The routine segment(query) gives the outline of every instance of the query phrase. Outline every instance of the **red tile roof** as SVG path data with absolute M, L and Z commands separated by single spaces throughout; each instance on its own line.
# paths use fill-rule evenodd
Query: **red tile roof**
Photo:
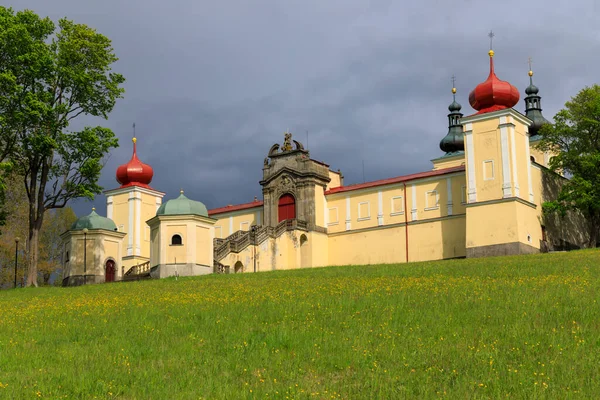
M 345 186 L 336 187 L 329 190 L 325 191 L 325 195 L 329 195 L 344 192 L 392 184 L 406 182 L 419 179 L 444 175 L 449 173 L 465 171 L 465 167 L 463 166 L 449 168 L 429 171 L 407 175 L 364 183 Z
M 218 208 L 213 209 L 208 211 L 209 216 L 235 211 L 237 211 L 254 208 L 263 206 L 263 200 L 257 200 L 252 202 L 236 205 L 230 205 Z

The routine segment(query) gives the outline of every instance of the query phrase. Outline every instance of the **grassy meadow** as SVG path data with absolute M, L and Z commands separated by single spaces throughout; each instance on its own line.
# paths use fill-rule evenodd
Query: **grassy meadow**
M 291 399 L 512 398 L 597 398 L 600 392 L 600 250 L 590 250 L 565 253 L 375 266 L 358 266 L 172 279 L 69 288 L 20 289 L 0 292 L 0 399 L 48 399 L 202 399 L 287 398 Z

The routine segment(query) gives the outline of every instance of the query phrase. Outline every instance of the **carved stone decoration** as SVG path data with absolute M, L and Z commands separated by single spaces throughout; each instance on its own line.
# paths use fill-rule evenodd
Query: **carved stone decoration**
M 296 146 L 296 150 L 304 150 L 304 146 L 299 142 L 295 140 L 293 140 L 293 141 Z
M 282 194 L 290 192 L 295 186 L 295 184 L 294 179 L 287 175 L 283 175 L 280 180 L 278 187 L 280 193 Z
M 284 135 L 284 142 L 282 146 L 282 152 L 287 152 L 292 150 L 292 143 L 291 145 L 292 139 L 292 134 L 288 132 L 287 131 Z
M 267 167 L 269 166 L 269 160 L 267 156 L 264 160 L 264 166 Z
M 268 155 L 271 156 L 277 154 L 278 154 L 279 146 L 280 148 L 279 144 L 274 144 L 270 149 Z

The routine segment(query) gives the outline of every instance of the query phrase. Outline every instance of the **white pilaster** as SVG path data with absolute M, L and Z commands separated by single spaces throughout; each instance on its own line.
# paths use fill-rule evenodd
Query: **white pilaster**
M 350 196 L 346 196 L 346 230 L 351 230 L 351 213 L 350 200 Z
M 127 233 L 128 239 L 127 252 L 127 256 L 133 255 L 134 239 L 134 210 L 135 194 L 133 190 L 129 192 L 128 205 L 128 224 Z
M 383 205 L 383 194 L 381 190 L 379 190 L 378 193 L 378 225 L 380 225 L 380 226 L 384 224 Z
M 141 253 L 141 212 L 142 194 L 138 192 L 134 192 L 135 200 L 135 223 L 136 227 L 135 236 L 135 254 L 139 256 Z
M 113 196 L 107 196 L 107 218 L 112 219 L 113 217 Z
M 412 198 L 411 218 L 412 222 L 417 220 L 417 191 L 416 184 L 412 184 L 411 186 Z
M 510 165 L 509 145 L 508 141 L 507 117 L 505 116 L 500 117 L 500 121 L 501 151 L 502 165 L 503 183 L 502 188 L 503 194 L 503 198 L 511 197 L 512 195 Z
M 515 138 L 515 128 L 512 122 L 512 116 L 510 119 L 509 130 L 511 138 L 511 148 L 512 168 L 513 176 L 514 192 L 516 197 L 520 197 L 520 190 L 518 178 L 517 159 L 516 145 Z
M 465 125 L 465 130 L 464 134 L 466 147 L 467 157 L 467 165 L 468 175 L 467 179 L 468 187 L 467 189 L 468 193 L 467 203 L 472 203 L 476 202 L 476 192 L 475 165 L 474 148 L 472 126 L 471 122 Z

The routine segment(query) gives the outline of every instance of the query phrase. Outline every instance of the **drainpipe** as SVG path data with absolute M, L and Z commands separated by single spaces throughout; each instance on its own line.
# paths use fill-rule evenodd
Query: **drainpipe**
M 404 196 L 404 203 L 405 225 L 405 242 L 406 261 L 408 264 L 409 260 L 409 242 L 408 221 L 408 212 L 407 207 L 406 186 L 406 182 L 403 182 Z

